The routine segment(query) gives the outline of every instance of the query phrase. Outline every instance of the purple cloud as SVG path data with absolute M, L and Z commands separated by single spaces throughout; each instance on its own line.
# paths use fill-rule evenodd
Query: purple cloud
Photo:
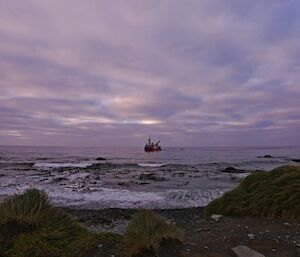
M 0 0 L 0 144 L 50 145 L 142 145 L 148 136 L 158 137 L 167 145 L 258 145 L 299 144 L 300 132 L 300 85 L 300 43 L 300 3 L 296 1 L 241 1 L 237 0 L 223 1 L 196 0 L 180 1 L 169 0 L 159 1 L 78 1 L 37 1 L 33 0 L 19 1 Z

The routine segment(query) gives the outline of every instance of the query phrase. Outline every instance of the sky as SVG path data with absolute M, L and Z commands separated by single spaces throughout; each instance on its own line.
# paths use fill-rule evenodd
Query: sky
M 300 1 L 295 0 L 122 0 L 0 0 L 0 144 L 5 145 L 102 146 L 143 146 L 148 137 L 161 140 L 163 146 L 219 146 L 300 145 Z

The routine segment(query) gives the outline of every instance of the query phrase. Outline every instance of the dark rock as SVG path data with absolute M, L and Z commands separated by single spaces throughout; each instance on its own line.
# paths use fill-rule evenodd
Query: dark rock
M 107 159 L 103 157 L 97 157 L 96 160 L 99 161 L 105 161 Z
M 49 183 L 59 183 L 59 182 L 67 180 L 66 178 L 62 177 L 57 177 L 59 178 L 55 178 Z
M 125 182 L 118 182 L 118 185 L 123 186 L 127 186 L 128 188 L 129 184 Z
M 269 155 L 264 155 L 263 158 L 273 158 L 273 156 Z
M 291 161 L 296 162 L 300 162 L 300 159 L 291 159 Z
M 155 176 L 155 175 L 151 173 L 149 174 L 142 174 L 139 176 L 139 180 L 145 180 L 160 181 L 165 181 L 166 179 L 162 177 Z
M 37 158 L 36 160 L 41 161 L 45 161 L 50 159 L 51 158 L 42 157 L 41 158 Z
M 229 173 L 243 173 L 244 171 L 244 170 L 233 168 L 235 167 L 226 167 L 226 168 L 222 170 L 222 172 Z
M 176 172 L 178 173 L 174 173 L 173 172 L 172 177 L 184 177 L 185 175 L 185 173 L 183 172 Z
M 256 158 L 275 158 L 271 155 L 265 155 L 263 156 L 259 156 Z

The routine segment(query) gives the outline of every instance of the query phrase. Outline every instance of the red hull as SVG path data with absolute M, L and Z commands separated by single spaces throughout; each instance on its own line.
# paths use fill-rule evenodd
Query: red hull
M 158 147 L 152 146 L 145 146 L 144 150 L 147 152 L 150 152 L 161 151 L 161 147 L 159 145 Z

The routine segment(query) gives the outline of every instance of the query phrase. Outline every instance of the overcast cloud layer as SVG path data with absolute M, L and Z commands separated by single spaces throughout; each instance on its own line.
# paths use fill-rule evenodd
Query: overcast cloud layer
M 148 136 L 161 139 L 164 145 L 204 146 L 209 145 L 300 145 L 300 1 L 278 0 L 147 0 L 110 1 L 90 0 L 0 0 L 0 144 L 39 145 L 69 145 L 96 146 L 123 145 L 138 146 L 143 144 Z

